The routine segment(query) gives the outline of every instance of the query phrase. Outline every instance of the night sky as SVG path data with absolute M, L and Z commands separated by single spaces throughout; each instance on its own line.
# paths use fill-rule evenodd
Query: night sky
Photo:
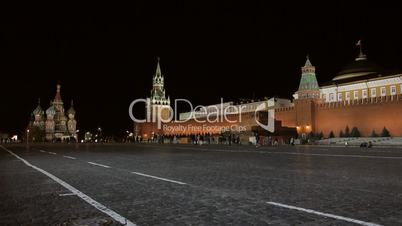
M 158 55 L 161 59 L 161 66 L 165 79 L 165 88 L 171 99 L 186 98 L 197 104 L 215 104 L 222 97 L 228 101 L 235 101 L 241 98 L 259 98 L 276 96 L 290 98 L 299 85 L 300 67 L 304 64 L 307 53 L 317 69 L 317 78 L 320 83 L 328 81 L 344 66 L 354 60 L 359 51 L 355 43 L 362 38 L 363 47 L 370 60 L 375 62 L 385 70 L 402 71 L 402 9 L 398 7 L 352 7 L 347 4 L 330 5 L 320 9 L 307 5 L 290 8 L 286 5 L 274 6 L 268 1 L 244 1 L 242 5 L 226 1 L 210 4 L 165 1 L 167 2 L 150 5 L 138 3 L 130 7 L 120 6 L 100 9 L 94 8 L 82 10 L 28 10 L 2 13 L 0 24 L 0 73 L 1 83 L 0 131 L 18 133 L 26 127 L 32 111 L 37 106 L 37 99 L 41 98 L 43 109 L 48 108 L 50 100 L 54 98 L 58 80 L 62 86 L 62 96 L 67 109 L 72 98 L 77 112 L 78 130 L 93 130 L 101 125 L 106 134 L 121 134 L 133 126 L 128 114 L 128 106 L 132 100 L 149 96 Z

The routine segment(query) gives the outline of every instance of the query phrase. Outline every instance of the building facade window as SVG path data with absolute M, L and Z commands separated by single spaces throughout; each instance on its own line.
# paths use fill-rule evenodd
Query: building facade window
M 355 100 L 359 99 L 358 95 L 358 91 L 354 91 L 354 99 L 357 99 Z
M 381 96 L 386 96 L 386 87 L 381 87 Z
M 371 91 L 371 97 L 376 97 L 376 88 L 372 88 Z
M 330 93 L 329 96 L 329 101 L 334 101 L 334 93 Z
M 365 89 L 363 90 L 362 91 L 362 98 L 367 98 L 367 90 Z
M 391 86 L 390 89 L 391 93 L 390 91 L 391 95 L 396 95 L 396 86 Z
M 346 92 L 345 94 L 345 98 L 346 100 L 350 100 L 350 92 Z
M 342 93 L 338 93 L 338 101 L 342 101 Z

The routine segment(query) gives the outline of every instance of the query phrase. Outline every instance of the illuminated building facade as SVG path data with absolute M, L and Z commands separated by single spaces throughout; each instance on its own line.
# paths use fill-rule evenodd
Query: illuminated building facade
M 359 41 L 360 52 L 355 60 L 344 68 L 329 82 L 319 86 L 315 71 L 315 67 L 308 57 L 301 69 L 301 76 L 298 90 L 293 95 L 293 100 L 272 98 L 261 102 L 256 102 L 236 104 L 229 102 L 207 106 L 203 109 L 198 111 L 182 113 L 179 121 L 166 123 L 166 125 L 174 126 L 184 120 L 191 118 L 182 125 L 198 124 L 205 127 L 217 125 L 221 126 L 234 124 L 230 122 L 206 122 L 201 124 L 197 122 L 215 111 L 218 117 L 223 107 L 234 110 L 228 113 L 230 117 L 243 117 L 242 121 L 235 124 L 244 128 L 249 132 L 255 131 L 259 126 L 253 117 L 257 107 L 265 102 L 266 106 L 258 110 L 267 111 L 274 108 L 276 130 L 287 131 L 288 128 L 295 128 L 299 137 L 308 137 L 308 135 L 321 133 L 327 138 L 331 132 L 337 137 L 346 127 L 358 129 L 361 136 L 370 136 L 374 131 L 378 134 L 385 128 L 390 132 L 391 136 L 402 136 L 402 121 L 400 117 L 402 113 L 402 74 L 395 73 L 391 74 L 384 74 L 377 65 L 369 61 L 367 57 L 363 52 Z M 144 123 L 136 127 L 136 134 L 149 136 L 151 134 L 173 134 L 178 131 L 170 132 L 157 129 L 155 123 Z M 206 133 L 206 130 L 180 131 L 186 135 Z M 162 102 L 164 107 L 171 102 Z M 163 95 L 156 95 L 164 98 L 164 92 L 159 92 Z M 158 63 L 156 76 L 160 70 Z M 154 84 L 154 89 L 162 86 Z M 156 103 L 151 99 L 151 104 Z M 217 129 L 214 133 L 220 133 Z M 240 107 L 243 111 L 239 112 Z
M 308 58 L 302 69 L 302 74 L 299 89 L 293 96 L 293 100 L 294 106 L 285 108 L 276 109 L 275 115 L 276 119 L 282 121 L 283 125 L 297 128 L 298 134 L 304 136 L 310 133 L 322 133 L 327 138 L 331 132 L 337 137 L 346 127 L 351 128 L 356 127 L 362 136 L 369 136 L 374 132 L 379 133 L 385 128 L 390 132 L 392 136 L 402 136 L 402 120 L 399 118 L 402 113 L 402 74 L 383 74 L 377 65 L 369 61 L 363 52 L 359 41 L 360 48 L 360 52 L 357 58 L 350 64 L 345 67 L 329 82 L 318 88 L 314 67 Z
M 155 73 L 153 77 L 153 82 L 152 87 L 151 94 L 149 98 L 147 98 L 146 104 L 147 116 L 148 118 L 154 120 L 152 121 L 157 121 L 159 116 L 160 117 L 164 120 L 168 120 L 170 116 L 169 105 L 170 107 L 170 99 L 169 95 L 166 99 L 166 92 L 164 86 L 164 77 L 161 71 L 160 64 L 160 59 L 158 58 L 157 66 L 156 69 Z
M 75 116 L 76 112 L 73 106 L 73 101 L 71 101 L 71 105 L 67 112 L 67 117 L 64 108 L 64 104 L 61 97 L 61 87 L 58 83 L 56 94 L 54 99 L 50 103 L 50 107 L 46 111 L 42 110 L 41 104 L 39 100 L 38 105 L 32 113 L 32 118 L 29 124 L 27 129 L 28 137 L 33 141 L 48 141 L 63 140 L 72 138 L 77 139 L 76 129 L 77 125 L 77 121 L 75 120 Z

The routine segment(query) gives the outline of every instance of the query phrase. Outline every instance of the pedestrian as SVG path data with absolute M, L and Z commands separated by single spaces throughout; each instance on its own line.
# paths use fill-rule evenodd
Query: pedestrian
M 255 135 L 256 148 L 259 147 L 260 143 L 259 145 L 260 140 L 257 132 Z

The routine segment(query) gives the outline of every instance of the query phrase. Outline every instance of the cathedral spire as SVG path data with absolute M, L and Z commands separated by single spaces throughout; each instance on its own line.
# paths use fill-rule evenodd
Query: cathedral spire
M 61 88 L 61 86 L 59 82 L 57 85 L 57 89 L 56 94 L 54 100 L 54 102 L 59 103 L 63 102 L 62 101 L 60 92 Z

